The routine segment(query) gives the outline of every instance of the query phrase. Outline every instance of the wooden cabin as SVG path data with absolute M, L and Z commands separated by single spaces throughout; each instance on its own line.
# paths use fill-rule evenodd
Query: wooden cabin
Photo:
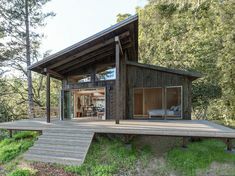
M 116 119 L 116 124 L 121 119 L 191 119 L 191 89 L 192 81 L 200 77 L 200 74 L 196 73 L 140 63 L 138 56 L 138 16 L 134 15 L 121 22 L 114 25 L 88 38 L 45 58 L 29 67 L 31 70 L 47 76 L 47 122 L 50 122 L 50 77 L 58 79 L 62 81 L 62 86 L 60 102 L 60 119 L 82 118 L 99 119 L 103 120 Z

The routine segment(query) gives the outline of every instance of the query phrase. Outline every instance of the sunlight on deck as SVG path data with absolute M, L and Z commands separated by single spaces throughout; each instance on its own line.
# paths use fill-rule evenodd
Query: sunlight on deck
M 0 123 L 0 128 L 3 129 L 29 130 L 43 130 L 51 128 L 68 128 L 68 130 L 73 130 L 85 128 L 90 130 L 96 133 L 108 133 L 131 134 L 143 134 L 150 135 L 183 136 L 191 136 L 210 137 L 235 138 L 235 130 L 229 128 L 221 125 L 216 124 L 212 122 L 203 120 L 141 120 L 121 120 L 120 124 L 116 125 L 114 120 L 105 120 L 107 121 L 93 120 L 77 119 L 61 121 L 58 119 L 52 119 L 51 123 L 46 123 L 45 118 L 38 118 L 36 119 L 29 119 L 14 121 L 12 122 Z

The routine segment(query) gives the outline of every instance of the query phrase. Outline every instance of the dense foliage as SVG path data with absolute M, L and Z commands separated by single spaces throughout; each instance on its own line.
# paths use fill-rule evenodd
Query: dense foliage
M 235 119 L 235 27 L 235 2 L 232 0 L 207 0 L 199 1 L 195 0 L 189 1 L 183 1 L 149 0 L 149 3 L 143 8 L 136 8 L 139 15 L 139 54 L 140 60 L 144 63 L 154 64 L 174 68 L 200 72 L 204 77 L 196 81 L 193 86 L 193 104 L 194 116 L 197 118 L 218 118 Z M 129 14 L 118 14 L 118 21 L 130 16 Z
M 0 0 L 0 91 L 0 121 L 6 121 L 18 118 L 24 118 L 28 117 L 29 111 L 29 104 L 33 110 L 33 104 L 37 107 L 45 107 L 45 78 L 41 75 L 33 75 L 33 82 L 31 79 L 31 73 L 27 68 L 31 62 L 35 62 L 41 59 L 43 55 L 47 55 L 49 53 L 47 52 L 43 54 L 39 52 L 40 45 L 43 35 L 40 31 L 46 24 L 46 18 L 56 15 L 52 12 L 46 12 L 42 9 L 49 0 L 41 0 L 37 1 L 31 0 L 18 1 L 16 0 L 10 1 L 4 0 Z M 59 88 L 60 84 L 53 80 L 52 87 L 52 106 L 57 105 L 54 100 L 58 100 Z M 30 41 L 27 42 L 28 37 Z
M 32 146 L 35 139 L 37 135 L 37 133 L 33 132 L 20 132 L 16 134 L 15 134 L 12 139 L 5 138 L 5 139 L 0 141 L 0 164 L 6 163 L 12 160 L 22 153 L 26 151 L 30 147 Z

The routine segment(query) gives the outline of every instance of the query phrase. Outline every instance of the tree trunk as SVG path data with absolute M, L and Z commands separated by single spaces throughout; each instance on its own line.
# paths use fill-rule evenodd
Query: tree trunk
M 30 50 L 30 46 L 29 27 L 29 17 L 28 4 L 28 0 L 25 0 L 25 18 L 26 34 L 26 51 L 27 67 L 27 73 L 28 89 L 28 101 L 29 107 L 28 112 L 29 118 L 33 118 L 34 116 L 34 106 L 33 99 L 32 82 L 32 75 L 31 70 L 28 69 L 28 68 L 31 64 Z

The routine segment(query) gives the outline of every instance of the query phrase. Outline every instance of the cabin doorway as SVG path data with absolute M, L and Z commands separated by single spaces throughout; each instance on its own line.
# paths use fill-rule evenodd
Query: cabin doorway
M 67 101 L 69 105 L 67 105 L 67 108 L 70 109 L 70 117 L 76 119 L 84 118 L 85 119 L 104 120 L 106 119 L 106 111 L 105 88 L 94 88 L 90 89 L 79 89 L 71 90 L 70 93 L 70 100 Z

